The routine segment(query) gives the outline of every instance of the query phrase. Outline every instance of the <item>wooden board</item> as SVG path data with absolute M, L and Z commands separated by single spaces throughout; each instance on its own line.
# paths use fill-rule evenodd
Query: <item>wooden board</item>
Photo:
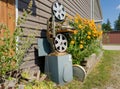
M 0 24 L 4 24 L 9 28 L 10 32 L 11 36 L 12 35 L 15 29 L 15 21 L 16 23 L 15 18 L 15 0 L 0 0 Z M 3 36 L 4 32 L 5 31 L 1 31 L 0 36 L 1 38 Z

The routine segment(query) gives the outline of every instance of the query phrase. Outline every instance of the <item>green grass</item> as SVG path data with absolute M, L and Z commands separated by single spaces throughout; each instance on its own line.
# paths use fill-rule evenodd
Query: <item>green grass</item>
M 114 58 L 118 55 L 120 55 L 120 51 L 106 51 L 105 49 L 104 54 L 101 60 L 100 61 L 92 71 L 87 77 L 83 83 L 82 83 L 79 81 L 75 79 L 70 83 L 65 86 L 64 86 L 61 88 L 59 89 L 66 89 L 66 87 L 69 89 L 90 89 L 95 88 L 102 89 L 103 85 L 104 87 L 105 85 L 108 81 L 111 76 L 110 73 L 112 69 L 112 62 L 114 62 Z
M 115 56 L 120 55 L 120 51 L 104 51 L 104 53 L 103 57 L 99 63 L 97 65 L 95 69 L 94 67 L 94 69 L 87 77 L 83 84 L 81 89 L 90 89 L 95 88 L 102 89 L 103 85 L 104 87 L 105 85 L 108 81 L 111 76 L 110 73 L 112 69 L 112 64 L 114 61 L 114 57 L 117 57 Z
M 95 88 L 100 89 L 104 89 L 103 87 L 107 84 L 111 76 L 110 74 L 113 69 L 112 70 L 113 66 L 114 65 L 112 65 L 117 57 L 117 59 L 120 59 L 118 55 L 120 55 L 120 51 L 106 51 L 105 49 L 104 54 L 101 60 L 100 61 L 95 67 L 92 71 L 87 77 L 83 83 L 77 80 L 78 79 L 73 79 L 73 81 L 63 86 L 55 86 L 54 83 L 50 82 L 52 81 L 47 81 L 47 80 L 40 83 L 39 83 L 41 87 L 41 88 L 39 86 L 39 89 L 89 89 Z
M 64 86 L 58 87 L 54 89 L 90 89 L 95 88 L 100 89 L 104 89 L 103 87 L 107 84 L 111 76 L 111 74 L 110 74 L 113 69 L 112 70 L 113 66 L 114 65 L 112 65 L 114 61 L 115 61 L 116 57 L 120 57 L 120 56 L 117 55 L 120 55 L 120 51 L 109 51 L 105 50 L 102 58 L 100 61 L 95 67 L 89 75 L 88 75 L 83 83 L 77 80 L 78 79 L 73 79 L 73 81 L 69 83 Z M 120 59 L 120 58 L 118 58 L 116 59 Z

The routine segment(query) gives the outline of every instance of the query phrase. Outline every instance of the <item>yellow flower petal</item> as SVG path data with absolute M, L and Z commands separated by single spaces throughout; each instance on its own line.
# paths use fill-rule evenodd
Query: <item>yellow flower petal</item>
M 90 39 L 92 37 L 88 36 L 87 35 L 87 39 Z
M 91 32 L 87 32 L 88 35 L 91 35 Z
M 78 19 L 75 19 L 75 23 L 78 23 Z
M 83 27 L 80 23 L 78 26 L 79 30 L 80 29 Z
M 74 42 L 73 40 L 69 43 L 73 45 L 75 42 L 75 40 Z
M 80 41 L 81 45 L 83 42 L 84 41 Z
M 78 32 L 78 30 L 74 30 L 74 34 L 77 34 Z
M 80 44 L 80 49 L 84 48 L 83 47 L 83 46 L 84 45 Z

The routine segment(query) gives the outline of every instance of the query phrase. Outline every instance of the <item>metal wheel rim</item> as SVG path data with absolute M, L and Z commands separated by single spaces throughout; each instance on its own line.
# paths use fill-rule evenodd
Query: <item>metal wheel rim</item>
M 62 4 L 58 2 L 56 2 L 53 4 L 52 11 L 53 9 L 53 13 L 58 20 L 64 20 L 65 19 L 65 15 L 66 13 L 64 8 Z
M 62 52 L 66 51 L 67 47 L 68 42 L 67 44 L 67 38 L 62 34 L 57 34 L 54 41 L 55 47 L 58 52 Z

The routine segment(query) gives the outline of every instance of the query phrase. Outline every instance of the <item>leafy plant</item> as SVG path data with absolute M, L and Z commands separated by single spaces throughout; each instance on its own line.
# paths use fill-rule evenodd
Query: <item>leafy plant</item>
M 111 24 L 109 20 L 110 19 L 107 19 L 107 23 L 103 23 L 102 26 L 103 31 L 106 32 L 114 30 L 111 28 Z
M 120 29 L 120 12 L 117 20 L 116 19 L 114 26 L 115 26 L 115 30 L 119 31 Z
M 22 72 L 21 76 L 24 78 L 28 79 L 30 76 L 28 72 Z
M 114 64 L 112 64 L 116 61 L 112 59 L 119 59 L 120 56 L 119 55 L 118 57 L 119 53 L 118 51 L 106 51 L 105 49 L 104 54 L 101 60 L 98 64 L 99 65 L 96 65 L 95 69 L 90 73 L 84 82 L 82 86 L 81 84 L 82 88 L 79 89 L 90 89 L 94 88 L 103 89 L 105 88 L 106 84 L 110 84 L 109 81 L 111 78 L 111 70 L 113 74 L 113 68 L 112 70 Z M 108 60 L 109 58 L 109 62 Z M 106 72 L 107 70 L 107 74 Z
M 23 32 L 23 27 L 22 29 L 20 25 L 24 23 L 25 23 L 25 22 L 27 19 L 28 15 L 30 15 L 31 14 L 32 0 L 31 0 L 28 6 L 28 9 L 26 10 L 24 10 L 22 17 L 19 17 L 17 23 L 17 25 L 13 34 L 13 35 L 8 34 L 10 33 L 10 30 L 7 26 L 7 25 L 1 23 L 0 26 L 0 32 L 3 32 L 4 33 L 2 37 L 0 37 L 0 78 L 5 78 L 6 71 L 7 72 L 9 72 L 18 68 L 21 63 L 24 56 L 26 52 L 26 50 L 30 47 L 32 40 L 31 42 L 31 37 L 33 40 L 34 36 L 33 35 L 29 35 L 25 38 L 22 36 L 24 35 Z
M 54 83 L 50 81 L 44 81 L 40 82 L 40 81 L 35 80 L 31 82 L 26 85 L 25 84 L 25 89 L 56 89 L 54 85 L 53 86 Z
M 69 40 L 68 51 L 68 52 L 72 54 L 73 58 L 73 64 L 79 64 L 80 62 L 80 61 L 84 60 L 85 57 L 87 57 L 96 51 L 97 48 L 100 48 L 100 41 L 99 39 L 101 38 L 102 32 L 100 29 L 100 26 L 96 26 L 94 22 L 94 20 L 90 20 L 83 18 L 80 17 L 80 15 L 76 15 L 73 20 L 70 21 L 70 25 L 75 29 L 72 35 Z

